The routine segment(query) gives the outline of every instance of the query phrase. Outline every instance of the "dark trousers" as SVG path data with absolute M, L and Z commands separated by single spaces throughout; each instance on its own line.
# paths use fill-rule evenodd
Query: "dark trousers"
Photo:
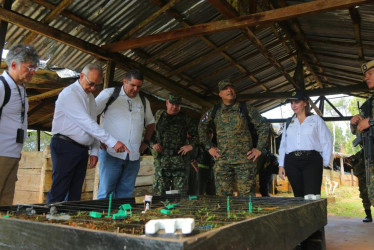
M 82 188 L 86 172 L 88 160 L 88 147 L 83 147 L 76 144 L 53 136 L 50 145 L 52 161 L 52 168 L 53 172 L 52 177 L 52 185 L 47 197 L 47 203 L 63 201 L 69 201 L 80 200 Z
M 294 153 L 286 154 L 285 159 L 285 171 L 289 181 L 292 187 L 295 197 L 303 197 L 308 194 L 321 194 L 321 189 L 323 170 L 323 160 L 321 155 L 317 151 L 313 151 L 313 152 L 307 155 L 296 156 Z
M 217 194 L 215 192 L 214 175 L 213 168 L 211 167 L 209 168 L 199 168 L 198 171 L 198 194 L 201 195 L 205 195 L 203 194 L 209 195 L 213 195 Z

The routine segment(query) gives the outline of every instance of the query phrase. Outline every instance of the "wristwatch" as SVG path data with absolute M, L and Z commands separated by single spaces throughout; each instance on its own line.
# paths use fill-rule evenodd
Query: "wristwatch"
M 210 150 L 212 147 L 212 145 L 205 145 L 205 150 Z
M 149 146 L 150 142 L 150 141 L 146 139 L 145 138 L 142 142 L 148 146 Z
M 369 118 L 369 122 L 368 120 L 370 126 L 374 126 L 374 119 L 373 118 Z

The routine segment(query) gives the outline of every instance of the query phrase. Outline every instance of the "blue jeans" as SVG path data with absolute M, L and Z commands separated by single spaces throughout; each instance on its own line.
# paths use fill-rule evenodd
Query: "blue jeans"
M 112 198 L 126 198 L 131 197 L 133 192 L 137 175 L 140 168 L 140 160 L 130 161 L 128 155 L 126 160 L 114 157 L 109 154 L 104 150 L 100 150 L 99 155 L 99 163 L 100 161 L 99 170 L 99 187 L 97 199 L 101 199 L 108 198 L 111 192 L 113 192 Z

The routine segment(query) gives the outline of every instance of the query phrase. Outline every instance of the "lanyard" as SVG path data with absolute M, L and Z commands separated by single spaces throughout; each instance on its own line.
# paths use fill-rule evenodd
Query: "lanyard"
M 22 105 L 21 114 L 21 124 L 25 123 L 24 122 L 25 116 L 25 100 L 26 96 L 25 87 L 23 84 L 24 90 L 24 95 L 22 99 L 22 97 L 20 89 L 17 83 L 16 82 L 16 86 L 18 90 L 20 97 Z

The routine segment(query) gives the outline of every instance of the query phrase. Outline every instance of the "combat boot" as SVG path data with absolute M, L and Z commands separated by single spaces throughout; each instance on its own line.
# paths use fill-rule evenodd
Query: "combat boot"
M 372 219 L 371 210 L 369 209 L 365 209 L 366 217 L 363 221 L 365 223 L 374 221 Z

